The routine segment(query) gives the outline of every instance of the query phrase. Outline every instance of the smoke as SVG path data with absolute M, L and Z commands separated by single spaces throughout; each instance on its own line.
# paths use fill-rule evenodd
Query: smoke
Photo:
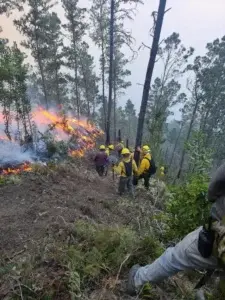
M 3 165 L 9 162 L 10 162 L 13 164 L 17 164 L 22 163 L 26 161 L 32 162 L 33 160 L 31 154 L 32 153 L 28 151 L 24 152 L 25 149 L 17 144 L 13 142 L 2 140 L 0 140 L 0 164 Z

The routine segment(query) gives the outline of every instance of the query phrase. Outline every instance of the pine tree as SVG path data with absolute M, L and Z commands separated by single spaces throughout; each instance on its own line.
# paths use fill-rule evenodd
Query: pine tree
M 89 119 L 95 115 L 95 112 L 97 103 L 96 102 L 98 94 L 98 87 L 97 85 L 98 79 L 96 75 L 94 70 L 95 66 L 94 63 L 94 59 L 88 52 L 89 47 L 87 43 L 83 42 L 81 45 L 81 48 L 79 52 L 79 71 L 81 79 L 81 82 L 80 87 L 83 95 L 84 101 L 82 102 L 81 113 L 87 116 L 88 118 Z
M 11 48 L 7 44 L 7 40 L 1 39 L 0 42 L 0 95 L 1 93 L 0 103 L 3 109 L 3 115 L 5 123 L 5 133 L 7 137 L 11 140 L 12 136 L 11 125 L 13 118 L 16 120 L 19 137 L 19 141 L 22 142 L 26 141 L 27 139 L 31 137 L 31 127 L 30 118 L 31 106 L 26 93 L 27 89 L 26 82 L 28 70 L 27 66 L 24 63 L 25 55 L 18 48 L 15 42 Z
M 21 11 L 23 8 L 23 2 L 24 4 L 25 0 L 0 0 L 0 15 L 4 13 L 10 14 L 9 13 L 14 9 L 19 9 Z
M 15 20 L 14 22 L 16 26 L 19 30 L 27 39 L 22 44 L 25 48 L 30 50 L 33 57 L 38 66 L 39 72 L 40 73 L 42 89 L 44 96 L 46 108 L 48 109 L 49 105 L 48 96 L 47 85 L 46 81 L 45 66 L 46 60 L 48 56 L 48 47 L 49 37 L 48 33 L 49 25 L 49 10 L 54 6 L 51 4 L 51 0 L 28 0 L 29 11 L 22 16 L 19 20 Z
M 63 104 L 66 100 L 66 82 L 64 74 L 60 71 L 63 64 L 63 55 L 62 51 L 63 45 L 63 38 L 61 30 L 61 22 L 56 13 L 52 12 L 49 16 L 48 21 L 48 31 L 45 33 L 48 34 L 48 44 L 46 60 L 45 68 L 45 72 L 47 79 L 47 85 L 49 93 L 49 100 L 53 103 L 57 103 L 58 105 Z
M 80 116 L 81 108 L 81 94 L 80 87 L 79 64 L 79 54 L 81 43 L 85 34 L 87 29 L 87 25 L 85 21 L 85 16 L 86 8 L 78 8 L 78 0 L 62 0 L 62 4 L 65 12 L 65 16 L 68 22 L 62 26 L 66 29 L 70 45 L 64 48 L 64 54 L 66 58 L 66 66 L 73 72 L 73 76 L 71 73 L 67 74 L 67 79 L 71 82 L 73 86 L 71 89 L 73 104 L 76 109 L 78 118 Z
M 109 9 L 107 0 L 93 0 L 92 6 L 90 10 L 90 16 L 92 24 L 91 29 L 91 37 L 94 42 L 99 48 L 101 52 L 100 57 L 101 79 L 101 94 L 100 99 L 102 104 L 103 110 L 103 122 L 104 126 L 102 127 L 106 130 L 107 105 L 106 88 L 106 70 L 108 66 L 108 62 L 107 49 L 109 43 L 108 39 L 109 23 Z

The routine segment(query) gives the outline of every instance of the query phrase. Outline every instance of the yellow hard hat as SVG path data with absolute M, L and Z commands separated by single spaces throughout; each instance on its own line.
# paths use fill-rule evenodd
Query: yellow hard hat
M 142 148 L 143 151 L 150 151 L 150 147 L 148 145 L 144 145 Z
M 111 150 L 114 150 L 114 145 L 110 144 L 112 145 L 110 145 L 107 147 Z
M 98 148 L 101 150 L 105 150 L 105 145 L 102 145 Z
M 161 166 L 160 169 L 162 171 L 166 170 L 165 169 L 164 166 Z
M 123 148 L 121 153 L 122 155 L 129 154 L 130 154 L 130 152 L 128 148 Z

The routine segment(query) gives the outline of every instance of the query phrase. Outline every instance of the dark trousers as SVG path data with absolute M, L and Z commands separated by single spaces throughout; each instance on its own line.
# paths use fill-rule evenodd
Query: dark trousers
M 96 170 L 100 177 L 101 175 L 101 178 L 104 174 L 105 168 L 105 166 L 96 166 Z
M 134 191 L 133 182 L 133 178 L 132 176 L 126 177 L 122 177 L 121 175 L 119 182 L 119 184 L 118 191 L 120 195 L 124 194 L 126 189 L 127 189 L 129 193 L 133 198 L 134 196 Z
M 144 181 L 144 185 L 147 190 L 149 189 L 150 183 L 149 184 L 150 178 L 152 176 L 148 175 L 150 174 L 144 173 L 140 175 L 139 178 L 140 179 L 142 179 L 143 177 Z

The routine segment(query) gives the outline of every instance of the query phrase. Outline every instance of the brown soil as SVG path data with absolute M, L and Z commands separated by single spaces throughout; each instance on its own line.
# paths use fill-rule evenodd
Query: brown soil
M 74 222 L 79 219 L 84 219 L 94 223 L 127 225 L 133 220 L 133 210 L 129 206 L 122 210 L 118 205 L 119 198 L 116 192 L 116 183 L 110 175 L 106 178 L 99 178 L 89 165 L 84 167 L 66 163 L 68 164 L 59 166 L 56 170 L 42 169 L 35 173 L 25 173 L 20 175 L 22 181 L 18 184 L 9 184 L 0 186 L 0 275 L 1 276 L 1 267 L 5 269 L 12 265 L 22 264 L 23 262 L 35 259 L 35 269 L 29 271 L 30 280 L 37 283 L 38 286 L 42 286 L 42 290 L 54 289 L 57 295 L 51 299 L 71 299 L 70 295 L 66 291 L 66 270 L 54 260 L 44 260 L 38 256 L 42 246 L 45 247 L 45 241 L 51 239 L 55 241 L 52 244 L 60 242 L 68 242 L 69 234 L 66 232 L 70 226 L 74 226 Z M 12 276 L 7 274 L 0 279 L 0 299 L 12 299 L 11 294 L 19 296 L 15 299 L 20 299 L 20 291 L 21 287 L 18 283 L 23 280 L 24 275 L 20 274 L 15 278 L 15 272 L 18 273 L 16 268 Z M 31 298 L 23 298 L 26 299 L 45 299 L 36 295 Z M 22 288 L 29 292 L 29 288 L 23 285 Z
M 109 224 L 125 224 L 129 223 L 130 219 L 129 211 L 122 211 L 117 208 L 118 195 L 117 197 L 115 183 L 111 178 L 100 178 L 94 173 L 70 166 L 45 175 L 33 174 L 32 173 L 21 175 L 21 184 L 0 186 L 0 251 L 6 251 L 10 253 L 21 250 L 24 246 L 28 246 L 31 241 L 37 241 L 42 238 L 51 231 L 55 231 L 57 224 L 69 223 L 73 224 L 77 219 L 91 219 L 95 222 Z

